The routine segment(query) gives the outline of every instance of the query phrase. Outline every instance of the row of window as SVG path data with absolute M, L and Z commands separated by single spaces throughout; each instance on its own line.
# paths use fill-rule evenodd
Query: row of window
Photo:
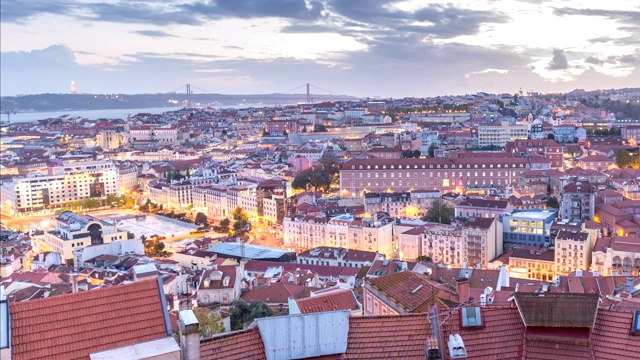
M 427 168 L 425 164 L 420 165 L 422 166 L 414 165 L 406 165 L 404 168 L 409 169 L 416 169 L 420 168 L 425 169 Z M 508 164 L 504 164 L 504 168 L 515 168 L 519 167 L 522 168 L 526 165 L 522 163 L 518 164 L 511 164 L 511 166 Z M 387 165 L 374 165 L 373 169 L 387 169 Z M 466 168 L 479 168 L 477 163 L 473 167 L 469 164 L 466 164 Z M 361 170 L 365 169 L 364 165 L 359 165 L 357 169 Z M 388 169 L 396 169 L 395 165 L 390 165 Z M 480 168 L 487 168 L 486 164 L 481 164 Z M 502 168 L 502 164 L 497 164 L 495 168 Z M 372 167 L 371 165 L 366 165 L 366 169 L 370 170 Z M 396 167 L 399 169 L 403 169 L 403 166 L 401 164 Z M 456 165 L 452 163 L 451 168 L 455 170 Z M 356 166 L 352 164 L 351 169 L 355 171 Z M 438 163 L 435 167 L 438 169 L 442 167 Z M 449 168 L 446 163 L 442 168 L 446 169 Z M 465 165 L 460 165 L 456 168 L 465 168 Z M 494 168 L 493 164 L 489 164 L 488 168 Z M 432 164 L 428 168 L 433 170 L 434 165 Z M 528 167 L 527 163 L 526 167 Z

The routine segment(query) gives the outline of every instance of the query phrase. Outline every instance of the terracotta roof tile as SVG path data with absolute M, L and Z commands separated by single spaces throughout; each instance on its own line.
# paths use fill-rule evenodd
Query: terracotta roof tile
M 443 324 L 442 331 L 444 342 L 448 341 L 450 334 L 460 334 L 468 354 L 468 358 L 485 359 L 515 359 L 520 357 L 523 343 L 523 337 L 524 325 L 516 307 L 489 307 L 481 309 L 481 316 L 485 327 L 479 328 L 465 328 L 461 327 L 460 310 L 455 310 L 451 314 L 447 311 L 440 313 L 440 320 Z M 449 358 L 448 349 L 444 349 L 445 358 Z
M 351 317 L 349 321 L 349 329 L 347 350 L 342 358 L 347 359 L 425 359 L 425 346 L 430 335 L 428 314 L 423 314 L 413 314 L 389 316 L 381 316 Z
M 14 360 L 27 359 L 87 359 L 90 353 L 166 337 L 166 329 L 157 281 L 148 280 L 135 283 L 22 302 L 15 302 L 10 305 L 12 333 L 12 351 Z
M 200 355 L 202 360 L 215 359 L 224 359 L 229 360 L 244 359 L 259 360 L 266 359 L 265 350 L 263 342 L 257 327 L 252 327 L 245 330 L 227 333 L 220 336 L 215 336 L 211 338 L 202 340 L 200 345 L 201 347 Z
M 309 313 L 348 309 L 351 310 L 357 310 L 359 307 L 352 292 L 349 290 L 341 290 L 337 291 L 333 291 L 327 294 L 319 295 L 304 299 L 300 299 L 296 301 L 301 313 L 305 314 Z
M 593 329 L 592 328 L 591 341 L 593 350 L 594 358 L 599 359 L 628 359 L 637 356 L 637 350 L 640 349 L 640 336 L 631 336 L 630 333 L 634 312 L 630 311 L 623 311 L 599 309 Z
M 368 281 L 373 288 L 385 294 L 386 298 L 406 310 L 406 312 L 426 312 L 432 298 L 437 295 L 440 289 L 431 284 L 425 276 L 408 271 L 405 271 L 384 276 L 374 279 Z

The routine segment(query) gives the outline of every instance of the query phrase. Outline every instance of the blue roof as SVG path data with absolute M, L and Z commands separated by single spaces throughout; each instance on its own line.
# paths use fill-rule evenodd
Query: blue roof
M 534 219 L 545 220 L 551 217 L 557 217 L 557 210 L 550 211 L 546 210 L 538 211 L 532 210 L 534 211 L 528 211 L 516 211 L 511 214 L 505 214 L 511 218 Z
M 244 257 L 252 259 L 271 259 L 278 258 L 288 253 L 288 251 L 279 249 L 249 244 L 244 243 Z M 207 251 L 213 252 L 230 256 L 240 257 L 242 254 L 241 243 L 222 242 L 207 249 Z

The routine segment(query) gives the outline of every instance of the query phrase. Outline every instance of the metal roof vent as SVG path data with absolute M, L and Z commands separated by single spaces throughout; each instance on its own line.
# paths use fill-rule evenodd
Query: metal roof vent
M 449 337 L 448 346 L 451 359 L 458 359 L 467 357 L 467 352 L 464 346 L 464 344 L 459 334 L 451 334 Z

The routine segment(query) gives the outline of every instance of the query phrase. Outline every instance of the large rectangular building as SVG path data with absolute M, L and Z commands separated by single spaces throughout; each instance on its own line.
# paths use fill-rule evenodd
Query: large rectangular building
M 519 124 L 511 125 L 508 121 L 503 121 L 498 125 L 482 125 L 478 126 L 478 146 L 482 147 L 491 146 L 506 147 L 507 142 L 522 139 L 527 139 L 528 135 L 528 126 L 524 124 Z
M 550 162 L 542 158 L 520 157 L 512 157 L 504 153 L 497 153 L 484 157 L 464 157 L 435 159 L 431 158 L 405 159 L 351 159 L 344 163 L 340 171 L 340 188 L 342 197 L 360 197 L 365 192 L 403 192 L 417 190 L 433 190 L 462 192 L 467 188 L 483 186 L 488 187 L 504 187 L 517 185 L 522 172 L 533 169 L 550 169 Z
M 60 166 L 48 168 L 48 175 L 30 175 L 23 177 L 16 177 L 11 180 L 2 183 L 1 193 L 3 210 L 10 214 L 29 212 L 58 207 L 67 202 L 82 200 L 89 197 L 101 197 L 120 193 L 120 173 L 118 167 L 112 161 L 94 161 L 68 162 Z

